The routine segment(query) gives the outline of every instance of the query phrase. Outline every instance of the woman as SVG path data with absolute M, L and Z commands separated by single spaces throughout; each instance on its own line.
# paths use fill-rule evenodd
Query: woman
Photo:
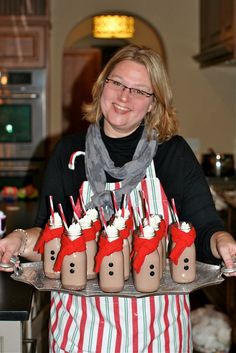
M 177 124 L 174 109 L 172 105 L 172 94 L 164 67 L 158 54 L 151 49 L 130 45 L 119 50 L 108 63 L 98 78 L 93 90 L 93 102 L 85 108 L 85 117 L 91 124 L 86 135 L 67 136 L 58 143 L 50 159 L 45 175 L 35 227 L 26 231 L 16 230 L 0 241 L 1 261 L 8 262 L 11 255 L 19 253 L 32 261 L 38 257 L 32 250 L 41 230 L 45 226 L 50 214 L 48 196 L 53 195 L 55 205 L 61 202 L 69 223 L 72 217 L 69 196 L 78 197 L 78 191 L 82 195 L 86 208 L 103 206 L 108 220 L 114 212 L 109 190 L 116 189 L 116 197 L 119 204 L 123 194 L 130 194 L 134 210 L 137 206 L 139 191 L 144 183 L 148 191 L 148 202 L 153 213 L 162 213 L 167 223 L 172 221 L 168 216 L 168 200 L 174 198 L 180 220 L 192 222 L 197 232 L 196 247 L 198 260 L 210 263 L 218 263 L 223 260 L 228 268 L 233 268 L 233 258 L 236 254 L 236 244 L 232 236 L 226 232 L 216 212 L 204 175 L 193 153 L 183 138 L 177 135 Z M 188 295 L 172 295 L 152 296 L 144 298 L 100 297 L 78 297 L 63 293 L 51 292 L 50 352 L 73 352 L 132 353 L 145 352 L 185 353 L 192 352 L 189 299 Z M 74 170 L 68 169 L 68 162 L 75 151 L 83 152 L 75 159 Z

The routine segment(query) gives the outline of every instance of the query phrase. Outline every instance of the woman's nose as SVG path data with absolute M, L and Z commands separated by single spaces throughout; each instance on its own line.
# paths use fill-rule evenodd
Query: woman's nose
M 123 87 L 123 88 L 120 92 L 120 98 L 123 100 L 127 100 L 129 98 L 130 92 L 129 88 L 125 87 Z

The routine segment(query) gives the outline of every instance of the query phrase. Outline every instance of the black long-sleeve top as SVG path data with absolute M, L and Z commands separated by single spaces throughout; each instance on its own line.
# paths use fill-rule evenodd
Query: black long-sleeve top
M 215 208 L 208 185 L 201 167 L 191 149 L 185 140 L 180 136 L 174 136 L 169 140 L 159 145 L 157 152 L 154 158 L 154 162 L 156 174 L 162 185 L 169 200 L 174 197 L 180 221 L 184 221 L 191 222 L 195 228 L 197 233 L 196 242 L 197 260 L 210 263 L 220 263 L 213 256 L 210 249 L 210 239 L 213 233 L 224 229 L 222 222 Z M 38 211 L 35 222 L 35 226 L 44 227 L 50 215 L 49 202 L 49 195 L 53 195 L 53 199 L 55 206 L 60 202 L 62 204 L 64 212 L 69 223 L 71 222 L 72 214 L 72 209 L 69 198 L 71 194 L 76 201 L 79 189 L 83 181 L 87 180 L 85 175 L 84 156 L 77 157 L 75 163 L 75 170 L 69 170 L 68 165 L 71 154 L 76 151 L 85 151 L 85 134 L 67 136 L 61 139 L 54 149 L 46 169 L 40 199 Z M 114 162 L 116 166 L 121 166 L 128 161 L 131 160 L 138 142 L 143 132 L 141 127 L 130 135 L 122 138 L 111 138 L 102 133 L 102 137 L 111 158 Z M 107 174 L 107 181 L 112 182 L 117 181 Z

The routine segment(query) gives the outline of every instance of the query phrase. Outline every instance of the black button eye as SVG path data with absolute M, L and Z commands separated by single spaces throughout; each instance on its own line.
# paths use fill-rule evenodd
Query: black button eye
M 184 262 L 187 263 L 189 262 L 189 259 L 188 258 L 184 258 Z
M 152 263 L 149 267 L 150 269 L 154 269 L 154 265 Z
M 109 267 L 113 267 L 114 265 L 111 261 L 108 265 Z
M 114 275 L 114 272 L 113 271 L 109 271 L 109 275 L 112 276 Z
M 152 272 L 151 270 L 150 275 L 152 278 L 155 274 L 155 272 L 153 271 Z
M 189 270 L 189 266 L 184 266 L 184 270 L 187 270 L 185 271 Z
M 70 267 L 75 267 L 75 264 L 74 263 L 70 263 Z
M 52 250 L 49 252 L 53 255 L 56 253 L 54 252 L 56 251 Z

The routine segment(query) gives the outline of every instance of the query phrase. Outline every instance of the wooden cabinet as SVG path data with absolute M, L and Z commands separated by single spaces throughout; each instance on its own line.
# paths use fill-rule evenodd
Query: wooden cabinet
M 193 57 L 200 63 L 202 67 L 208 66 L 227 61 L 235 60 L 236 58 L 236 0 L 200 0 L 200 54 Z
M 48 24 L 36 21 L 28 21 L 24 24 L 19 21 L 15 21 L 15 23 L 10 23 L 6 21 L 0 21 L 0 67 L 7 68 L 41 68 L 46 66 L 47 55 Z
M 32 0 L 28 1 L 22 0 L 0 0 L 0 68 L 42 68 L 47 66 L 49 29 L 50 7 L 50 0 Z
M 22 343 L 22 323 L 19 321 L 4 321 L 0 322 L 0 353 L 8 352 L 11 353 L 17 353 L 15 352 L 21 353 L 23 348 Z

